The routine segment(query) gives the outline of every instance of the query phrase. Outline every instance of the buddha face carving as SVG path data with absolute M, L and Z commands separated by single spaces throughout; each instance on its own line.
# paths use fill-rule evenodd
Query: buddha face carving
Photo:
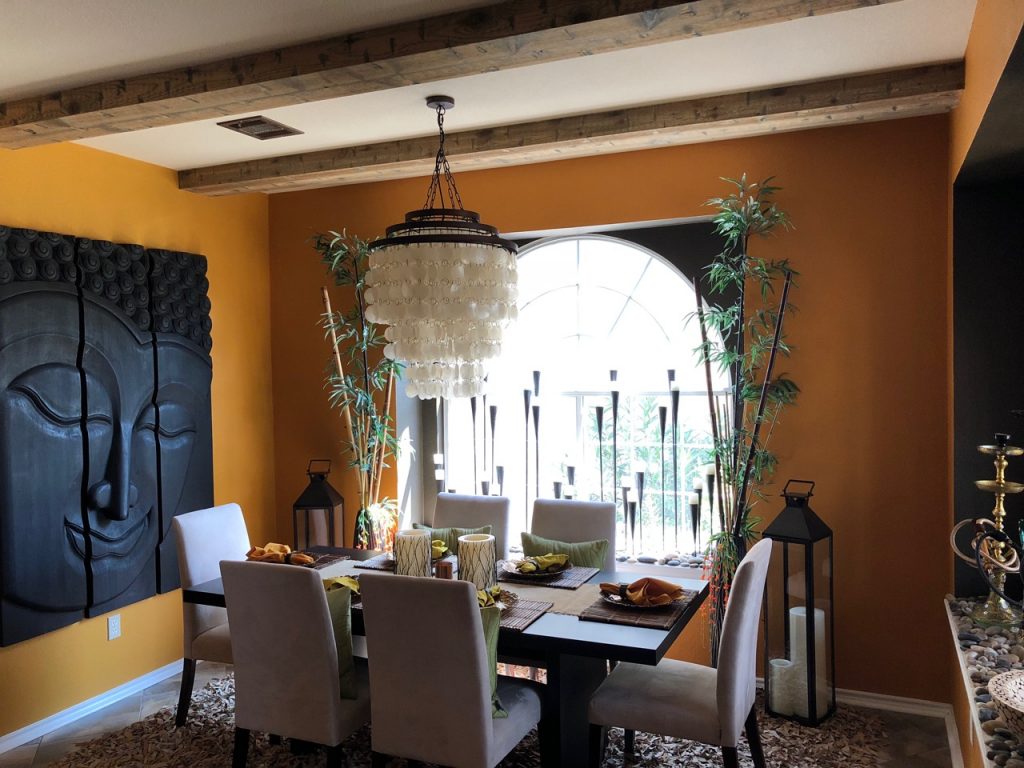
M 212 463 L 209 389 L 211 377 L 205 278 L 192 276 L 193 283 L 202 287 L 204 325 L 191 324 L 192 339 L 173 331 L 155 333 L 149 326 L 164 314 L 189 309 L 166 301 L 153 315 L 147 308 L 152 265 L 197 258 L 183 254 L 168 254 L 79 241 L 75 285 L 62 284 L 60 270 L 50 281 L 10 279 L 16 270 L 4 271 L 4 238 L 10 245 L 11 231 L 0 227 L 0 593 L 0 643 L 7 645 L 92 615 L 97 615 L 178 586 L 175 550 L 169 527 L 173 515 L 212 504 Z M 43 271 L 23 270 L 35 279 Z

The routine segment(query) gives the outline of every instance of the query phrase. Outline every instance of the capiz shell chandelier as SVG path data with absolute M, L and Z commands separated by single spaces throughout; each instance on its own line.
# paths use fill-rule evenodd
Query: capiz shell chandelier
M 444 114 L 455 102 L 448 96 L 431 96 L 426 104 L 437 112 L 439 146 L 424 209 L 407 213 L 404 222 L 388 227 L 385 236 L 370 244 L 370 268 L 366 276 L 367 320 L 386 325 L 384 356 L 405 363 L 406 394 L 420 399 L 466 397 L 482 394 L 486 361 L 500 355 L 503 330 L 517 315 L 517 245 L 500 237 L 495 227 L 481 223 L 479 214 L 464 209 L 445 154 Z

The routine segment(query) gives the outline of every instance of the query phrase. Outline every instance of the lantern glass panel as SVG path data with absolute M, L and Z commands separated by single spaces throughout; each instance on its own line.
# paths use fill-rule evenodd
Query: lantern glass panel
M 775 714 L 816 722 L 827 717 L 833 707 L 832 621 L 830 548 L 831 537 L 813 542 L 774 542 L 766 594 L 766 672 L 769 710 Z M 813 686 L 815 700 L 812 713 L 809 686 Z

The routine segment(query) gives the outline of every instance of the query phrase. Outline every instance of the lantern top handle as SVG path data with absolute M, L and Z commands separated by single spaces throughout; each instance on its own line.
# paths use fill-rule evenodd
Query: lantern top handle
M 307 469 L 307 474 L 311 479 L 317 477 L 322 479 L 329 475 L 331 470 L 331 459 L 313 459 L 309 461 Z M 320 464 L 320 467 L 314 468 L 315 464 Z M 326 464 L 325 470 L 322 465 Z
M 814 481 L 801 480 L 797 479 L 790 479 L 786 484 L 782 493 L 782 497 L 808 498 L 813 495 L 813 490 L 815 485 Z M 804 492 L 799 489 L 790 491 L 790 487 L 793 483 L 807 485 L 811 486 Z

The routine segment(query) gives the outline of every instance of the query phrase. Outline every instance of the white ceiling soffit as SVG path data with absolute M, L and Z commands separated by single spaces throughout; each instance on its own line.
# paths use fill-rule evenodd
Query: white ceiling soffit
M 219 60 L 236 56 L 491 4 L 496 0 L 0 0 L 0 51 L 4 52 L 0 77 L 0 101 Z
M 457 107 L 446 116 L 446 129 L 454 132 L 767 87 L 962 59 L 976 0 L 906 0 L 900 2 L 740 31 L 509 70 L 267 110 L 263 115 L 302 131 L 302 135 L 262 142 L 217 127 L 219 118 L 82 140 L 78 143 L 177 170 L 429 135 L 436 131 L 434 115 L 423 105 L 425 97 L 436 92 L 454 96 Z

